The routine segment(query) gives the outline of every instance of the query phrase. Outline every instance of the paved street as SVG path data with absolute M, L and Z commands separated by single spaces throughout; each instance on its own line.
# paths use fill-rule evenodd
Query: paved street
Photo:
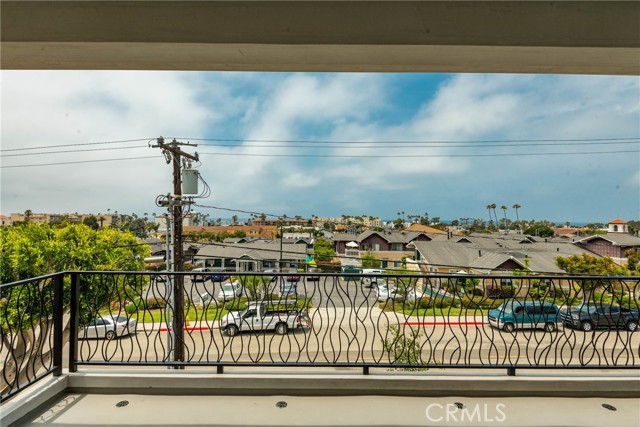
M 406 317 L 394 312 L 386 312 L 375 306 L 356 308 L 323 307 L 310 310 L 311 327 L 291 331 L 285 335 L 277 335 L 271 331 L 259 332 L 248 331 L 231 338 L 220 331 L 218 322 L 191 323 L 185 332 L 185 358 L 194 363 L 237 362 L 266 363 L 390 363 L 402 355 L 403 345 L 395 346 L 395 352 L 384 351 L 384 341 L 391 342 L 397 337 L 389 326 L 397 327 L 401 331 L 400 338 L 410 339 L 412 332 L 418 333 L 416 352 L 424 364 L 463 364 L 502 365 L 515 364 L 560 366 L 590 364 L 597 365 L 638 364 L 638 350 L 640 346 L 640 333 L 631 334 L 626 331 L 599 330 L 594 333 L 586 333 L 560 327 L 558 331 L 551 333 L 540 330 L 519 330 L 513 334 L 501 331 L 482 323 L 482 317 L 469 317 L 448 320 L 442 317 Z M 86 361 L 126 361 L 138 363 L 162 361 L 167 355 L 167 331 L 158 324 L 139 324 L 137 334 L 112 341 L 100 340 L 81 340 L 79 346 L 79 358 Z

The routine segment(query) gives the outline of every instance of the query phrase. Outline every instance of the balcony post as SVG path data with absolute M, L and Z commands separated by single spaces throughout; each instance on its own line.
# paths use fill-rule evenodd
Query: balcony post
M 77 372 L 78 344 L 79 310 L 79 293 L 80 275 L 76 272 L 70 273 L 71 277 L 70 311 L 70 319 L 69 354 L 69 372 Z
M 58 376 L 62 375 L 63 354 L 63 325 L 64 321 L 63 316 L 63 296 L 64 274 L 60 273 L 53 278 L 54 293 L 53 298 L 53 364 L 54 366 L 53 375 Z

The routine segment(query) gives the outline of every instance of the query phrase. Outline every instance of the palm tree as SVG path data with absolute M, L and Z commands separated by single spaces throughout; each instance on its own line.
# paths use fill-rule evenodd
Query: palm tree
M 508 222 L 506 214 L 506 212 L 508 208 L 506 205 L 502 205 L 500 209 L 503 210 L 504 214 L 504 218 L 505 230 L 508 230 Z
M 496 209 L 496 207 L 497 207 L 495 203 L 492 203 L 491 206 L 492 209 L 494 214 L 495 219 L 495 223 L 497 227 L 499 223 L 497 216 Z
M 517 204 L 515 204 L 511 207 L 514 209 L 515 209 L 517 219 L 518 223 L 519 221 L 518 209 L 521 208 L 521 205 Z
M 492 206 L 493 205 L 489 204 L 486 206 L 486 210 L 487 208 L 489 215 L 490 219 L 489 223 L 490 222 L 492 221 L 491 212 Z
M 518 209 L 521 208 L 521 205 L 517 204 L 515 204 L 511 207 L 515 209 L 517 220 L 518 225 L 520 229 L 521 234 L 522 232 L 522 227 L 519 220 Z

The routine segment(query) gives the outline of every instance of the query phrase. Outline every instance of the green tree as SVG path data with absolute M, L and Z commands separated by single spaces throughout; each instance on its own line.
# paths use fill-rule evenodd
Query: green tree
M 547 224 L 543 222 L 535 222 L 524 230 L 524 234 L 529 235 L 541 237 L 554 237 L 554 230 Z
M 335 251 L 331 242 L 327 240 L 322 238 L 315 239 L 314 248 L 315 258 L 317 262 L 322 263 L 326 263 L 331 262 L 336 255 Z
M 586 254 L 576 255 L 568 257 L 556 257 L 555 260 L 557 266 L 568 273 L 576 275 L 603 276 L 625 276 L 629 275 L 629 270 L 615 263 L 612 258 L 608 257 L 597 258 Z M 594 290 L 600 287 L 612 285 L 607 279 L 599 280 L 586 279 L 582 281 L 583 301 L 586 302 L 590 299 Z
M 82 223 L 86 225 L 90 228 L 94 230 L 98 230 L 101 227 L 98 220 L 94 215 L 90 215 L 90 216 L 84 218 L 82 222 Z
M 381 268 L 382 264 L 381 260 L 375 258 L 375 256 L 370 252 L 366 252 L 361 258 L 361 263 L 363 268 Z
M 634 249 L 629 249 L 624 253 L 628 260 L 627 267 L 632 274 L 636 275 L 640 274 L 640 250 Z
M 139 271 L 144 269 L 144 257 L 148 256 L 150 249 L 145 245 L 139 245 L 135 236 L 130 233 L 123 233 L 111 228 L 94 230 L 83 224 L 69 224 L 53 227 L 47 224 L 26 223 L 19 226 L 0 228 L 0 278 L 3 284 L 61 271 L 75 270 L 79 271 L 98 270 Z M 2 332 L 2 347 L 12 351 L 11 361 L 3 365 L 1 376 L 8 380 L 16 378 L 19 383 L 23 382 L 30 372 L 37 371 L 48 363 L 52 356 L 51 350 L 44 347 L 43 343 L 51 336 L 53 323 L 49 320 L 52 314 L 51 301 L 40 296 L 52 293 L 52 280 L 43 280 L 29 285 L 22 285 L 17 293 L 15 288 L 3 289 L 0 295 L 0 313 Z M 80 306 L 80 316 L 84 319 L 110 304 L 110 299 L 131 291 L 139 292 L 146 283 L 142 280 L 114 282 L 116 289 L 110 287 L 109 282 L 117 276 L 110 276 L 103 281 L 89 275 L 81 280 L 81 292 L 83 301 L 91 301 L 91 309 L 85 304 Z M 71 331 L 67 322 L 63 329 L 63 341 L 68 341 Z M 63 319 L 69 320 L 67 304 L 64 308 Z M 71 281 L 67 278 L 64 284 L 67 292 Z

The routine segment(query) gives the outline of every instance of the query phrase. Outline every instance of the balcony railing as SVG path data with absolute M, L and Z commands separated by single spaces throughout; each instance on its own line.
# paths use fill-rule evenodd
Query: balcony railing
M 518 369 L 640 369 L 640 333 L 634 333 L 638 326 L 640 277 L 499 276 L 391 274 L 387 275 L 279 273 L 213 273 L 193 277 L 193 273 L 107 272 L 66 272 L 0 285 L 0 315 L 3 401 L 49 374 L 60 375 L 64 366 L 72 373 L 85 366 L 190 367 L 214 367 L 221 374 L 226 366 L 344 367 L 361 369 L 366 374 L 371 368 L 418 371 L 433 368 L 505 368 L 511 376 Z

